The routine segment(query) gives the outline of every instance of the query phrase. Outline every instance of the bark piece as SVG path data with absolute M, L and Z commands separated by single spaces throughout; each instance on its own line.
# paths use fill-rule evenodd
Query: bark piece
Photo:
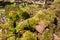
M 38 25 L 36 25 L 36 29 L 39 33 L 43 33 L 44 29 L 45 31 L 46 25 L 45 26 L 44 21 L 40 21 Z

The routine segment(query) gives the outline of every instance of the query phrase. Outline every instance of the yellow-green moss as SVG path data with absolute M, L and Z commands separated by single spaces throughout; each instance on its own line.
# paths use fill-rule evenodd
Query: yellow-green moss
M 52 40 L 53 39 L 53 35 L 52 34 L 49 30 L 50 29 L 46 29 L 43 33 L 41 37 L 40 36 L 40 40 Z
M 37 40 L 37 38 L 35 34 L 29 31 L 26 31 L 23 35 L 21 39 L 22 40 Z
M 21 23 L 17 24 L 16 29 L 17 31 L 25 29 L 23 28 L 25 27 L 31 27 L 36 28 L 32 26 L 36 25 L 40 20 L 43 20 L 46 26 L 50 23 L 48 21 L 52 22 L 53 20 L 54 22 L 55 15 L 56 14 L 50 11 L 51 12 L 48 11 L 44 11 L 40 10 L 39 12 L 38 10 L 38 14 L 37 12 L 35 16 L 34 14 L 34 17 L 28 19 L 23 21 L 24 22 L 19 22 Z M 53 13 L 53 15 L 51 14 Z M 29 26 L 27 26 L 27 25 L 28 25 Z

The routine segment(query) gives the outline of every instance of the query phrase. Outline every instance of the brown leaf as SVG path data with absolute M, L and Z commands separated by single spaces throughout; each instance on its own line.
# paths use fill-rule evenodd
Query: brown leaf
M 46 25 L 45 26 L 44 21 L 40 21 L 38 25 L 37 24 L 35 29 L 40 33 L 43 33 L 44 29 L 45 31 Z

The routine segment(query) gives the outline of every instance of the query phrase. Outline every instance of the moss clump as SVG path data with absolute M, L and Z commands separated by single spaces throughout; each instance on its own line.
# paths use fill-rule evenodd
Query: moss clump
M 15 40 L 15 36 L 12 36 L 7 39 L 8 40 Z
M 55 13 L 52 15 L 53 12 L 47 10 L 47 11 L 44 10 L 40 11 L 42 10 L 38 11 L 38 13 L 35 13 L 37 14 L 33 16 L 33 17 L 23 21 L 24 22 L 19 22 L 21 23 L 17 24 L 16 28 L 17 32 L 24 29 L 24 27 L 29 27 L 36 28 L 32 26 L 34 26 L 41 20 L 43 20 L 45 25 L 47 26 L 50 22 L 54 21 L 55 16 L 56 18 Z
M 37 38 L 35 34 L 29 31 L 26 31 L 23 35 L 21 39 L 22 40 L 37 40 Z
M 60 0 L 54 0 L 53 5 L 55 8 L 60 9 Z
M 60 19 L 60 9 L 56 9 L 55 12 L 55 13 L 58 19 L 59 17 Z
M 52 40 L 53 39 L 53 35 L 52 34 L 49 30 L 50 29 L 46 29 L 40 38 L 40 40 Z
M 10 21 L 6 22 L 6 23 L 1 25 L 2 29 L 7 29 L 11 31 L 14 31 L 13 21 Z
M 19 9 L 15 6 L 13 6 L 9 5 L 11 6 L 6 6 L 5 9 L 6 18 L 7 20 L 12 19 L 13 20 L 17 20 L 17 15 L 18 17 L 17 13 L 17 9 Z

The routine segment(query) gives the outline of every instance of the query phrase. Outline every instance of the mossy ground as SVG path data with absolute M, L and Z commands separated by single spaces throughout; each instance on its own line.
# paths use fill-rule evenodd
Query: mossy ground
M 60 3 L 59 4 L 60 1 L 58 0 L 56 2 L 56 0 L 51 4 L 53 5 L 51 5 L 46 9 L 41 7 L 41 5 L 35 4 L 28 4 L 24 3 L 26 4 L 22 3 L 18 6 L 14 5 L 16 4 L 8 5 L 5 7 L 5 11 L 2 15 L 2 12 L 0 12 L 0 32 L 1 36 L 0 34 L 0 40 L 54 40 L 54 35 L 52 34 L 54 34 L 60 37 L 60 5 L 59 7 Z M 43 25 L 44 23 L 44 27 L 45 25 L 46 27 L 43 31 L 41 34 L 40 32 L 36 30 L 36 26 L 39 25 Z M 44 22 L 41 24 L 41 22 L 40 21 Z M 53 7 L 53 8 L 50 7 L 54 6 Z M 3 21 L 3 22 L 1 21 L 2 19 Z M 39 26 L 37 27 L 39 28 Z M 23 6 L 23 4 L 24 4 L 24 5 Z M 5 20 L 6 21 L 4 21 L 4 20 Z M 41 27 L 43 26 L 40 26 Z M 39 23 L 40 23 L 40 24 L 39 24 Z

